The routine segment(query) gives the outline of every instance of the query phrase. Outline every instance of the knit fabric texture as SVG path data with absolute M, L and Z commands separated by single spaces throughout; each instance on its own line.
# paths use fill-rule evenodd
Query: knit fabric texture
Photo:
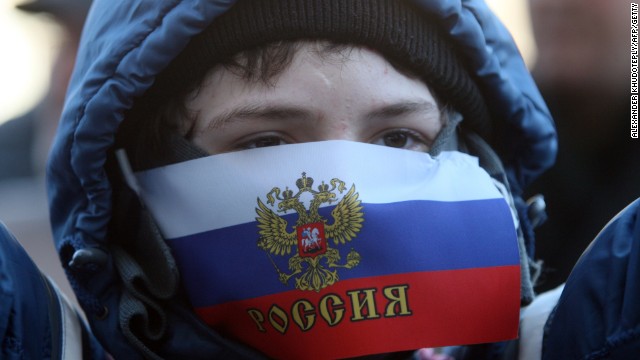
M 314 40 L 324 40 L 340 44 L 350 44 L 373 49 L 392 61 L 410 70 L 424 81 L 435 92 L 437 97 L 463 114 L 467 126 L 484 136 L 488 134 L 490 127 L 488 111 L 481 94 L 447 37 L 430 18 L 404 1 L 398 0 L 241 0 L 226 13 L 217 19 L 203 32 L 194 38 L 183 51 L 160 76 L 155 86 L 157 92 L 172 91 L 177 84 L 198 84 L 213 66 L 226 60 L 243 51 L 256 48 L 279 41 Z

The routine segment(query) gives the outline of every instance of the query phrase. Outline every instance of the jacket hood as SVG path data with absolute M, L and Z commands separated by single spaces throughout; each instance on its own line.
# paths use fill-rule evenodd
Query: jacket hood
M 78 250 L 105 247 L 107 229 L 112 213 L 111 189 L 105 168 L 106 162 L 114 143 L 115 134 L 127 110 L 131 108 L 135 99 L 149 89 L 157 75 L 175 58 L 193 37 L 234 4 L 235 0 L 95 0 L 86 21 L 75 69 L 68 89 L 66 102 L 47 168 L 47 177 L 51 219 L 55 242 L 65 268 Z M 549 113 L 509 33 L 482 0 L 413 0 L 415 4 L 438 20 L 464 58 L 483 95 L 491 113 L 501 119 L 495 129 L 501 143 L 501 157 L 505 165 L 510 184 L 515 196 L 522 195 L 522 189 L 554 162 L 557 147 L 555 129 Z M 107 258 L 103 270 L 93 275 L 88 293 L 104 292 L 118 280 Z M 80 302 L 87 311 L 94 308 L 95 303 L 74 285 Z M 68 272 L 72 285 L 78 283 L 77 275 Z

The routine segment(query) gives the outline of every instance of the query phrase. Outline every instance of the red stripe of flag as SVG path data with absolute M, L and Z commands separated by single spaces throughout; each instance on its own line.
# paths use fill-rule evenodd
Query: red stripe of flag
M 257 298 L 231 302 L 195 310 L 205 321 L 223 334 L 243 342 L 274 358 L 283 359 L 316 359 L 337 358 L 441 346 L 491 342 L 513 339 L 517 336 L 519 313 L 520 266 L 514 265 L 471 269 L 409 273 L 341 281 L 319 292 L 295 290 Z

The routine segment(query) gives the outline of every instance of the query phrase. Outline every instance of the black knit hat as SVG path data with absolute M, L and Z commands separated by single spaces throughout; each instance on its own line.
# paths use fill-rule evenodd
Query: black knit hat
M 206 29 L 194 38 L 182 52 L 159 77 L 154 90 L 162 92 L 175 90 L 176 84 L 197 85 L 215 64 L 224 62 L 238 53 L 279 41 L 308 40 L 325 40 L 337 43 L 358 45 L 374 49 L 390 60 L 409 69 L 422 78 L 438 97 L 464 115 L 466 124 L 482 135 L 488 134 L 490 121 L 487 108 L 480 92 L 444 32 L 428 17 L 402 0 L 239 0 L 230 10 L 218 18 Z

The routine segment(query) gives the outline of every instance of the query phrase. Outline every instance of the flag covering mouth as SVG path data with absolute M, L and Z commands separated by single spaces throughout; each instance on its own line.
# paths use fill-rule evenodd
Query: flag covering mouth
M 216 331 L 251 346 L 276 359 L 316 359 L 339 358 L 431 347 L 501 341 L 517 337 L 520 296 L 520 269 L 516 232 L 510 209 L 488 174 L 478 166 L 477 159 L 458 152 L 445 152 L 434 158 L 427 154 L 347 141 L 331 141 L 281 146 L 217 155 L 136 173 L 141 196 L 157 222 L 177 261 L 183 285 L 197 314 Z

